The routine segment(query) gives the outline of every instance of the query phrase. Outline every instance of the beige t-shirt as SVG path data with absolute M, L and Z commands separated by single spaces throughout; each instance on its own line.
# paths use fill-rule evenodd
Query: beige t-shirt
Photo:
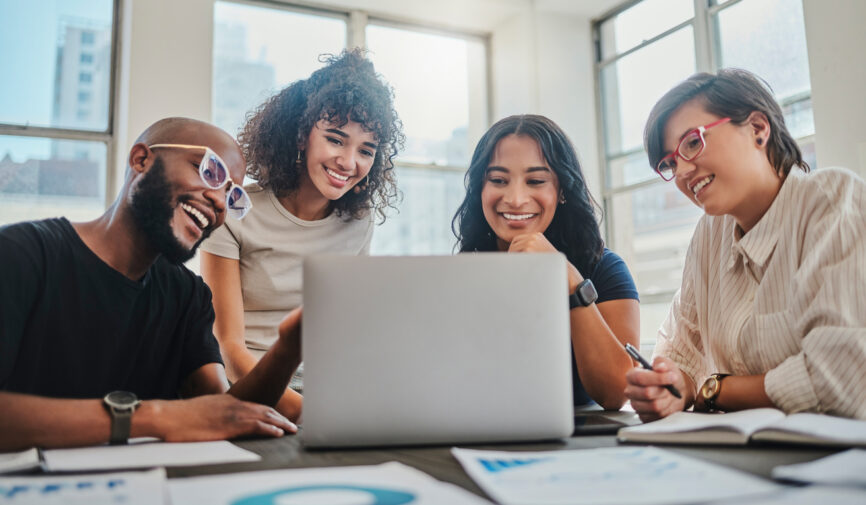
M 333 213 L 326 218 L 315 221 L 305 221 L 291 214 L 278 200 L 273 192 L 263 189 L 255 183 L 245 187 L 253 203 L 253 208 L 241 222 L 230 218 L 202 244 L 201 249 L 218 256 L 239 260 L 244 309 L 245 337 L 247 346 L 259 359 L 277 339 L 277 326 L 286 313 L 302 303 L 302 266 L 304 257 L 321 253 L 359 255 L 368 255 L 373 229 L 372 216 L 361 219 L 346 219 Z

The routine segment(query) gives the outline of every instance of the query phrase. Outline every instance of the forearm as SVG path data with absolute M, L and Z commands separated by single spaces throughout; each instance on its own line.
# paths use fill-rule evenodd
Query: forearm
M 0 452 L 24 449 L 30 447 L 54 448 L 104 444 L 108 442 L 111 429 L 111 418 L 102 401 L 97 399 L 57 399 L 11 393 L 0 393 L 0 410 L 3 414 L 0 418 Z M 159 402 L 145 401 L 141 405 L 132 416 L 131 437 L 153 436 L 160 437 L 159 422 Z
M 238 398 L 244 400 L 274 406 L 286 392 L 287 385 L 301 362 L 300 351 L 285 338 L 281 337 L 262 358 L 250 372 L 233 384 L 229 393 Z
M 221 348 L 225 362 L 226 374 L 229 380 L 233 383 L 237 382 L 252 371 L 259 361 L 247 347 L 243 339 L 237 339 L 239 340 L 221 344 Z
M 624 342 L 617 337 L 606 322 L 596 305 L 587 306 L 570 310 L 571 339 L 574 350 L 574 354 L 581 382 L 589 395 L 604 408 L 611 410 L 619 409 L 627 400 L 624 392 L 626 385 L 625 375 L 634 364 L 623 349 Z M 636 336 L 623 339 L 633 345 L 638 345 Z
M 740 376 L 728 376 L 723 379 L 721 389 L 715 403 L 720 411 L 736 411 L 755 408 L 770 407 L 776 407 L 766 393 L 764 386 L 764 374 L 760 375 Z

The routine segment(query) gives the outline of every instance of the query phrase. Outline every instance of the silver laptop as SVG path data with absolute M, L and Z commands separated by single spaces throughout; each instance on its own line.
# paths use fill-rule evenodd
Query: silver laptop
M 317 256 L 304 260 L 304 308 L 302 334 L 305 369 L 302 441 L 308 447 L 330 447 L 434 444 L 541 440 L 568 437 L 573 431 L 572 383 L 565 258 L 559 254 L 520 254 L 484 253 L 451 256 L 395 257 Z

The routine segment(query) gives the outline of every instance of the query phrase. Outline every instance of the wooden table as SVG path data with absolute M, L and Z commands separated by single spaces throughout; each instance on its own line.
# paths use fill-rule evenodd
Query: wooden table
M 421 447 L 406 447 L 336 450 L 306 450 L 297 436 L 286 436 L 278 439 L 235 441 L 237 445 L 261 455 L 263 460 L 255 462 L 172 468 L 167 469 L 169 478 L 292 468 L 341 466 L 377 464 L 390 461 L 398 461 L 422 471 L 437 479 L 458 485 L 482 497 L 489 498 L 469 477 L 451 454 L 449 446 Z M 838 450 L 797 446 L 729 447 L 715 446 L 665 446 L 665 448 L 681 454 L 740 470 L 769 479 L 772 468 L 778 465 L 811 461 L 834 453 Z M 559 441 L 536 443 L 481 445 L 460 445 L 476 449 L 521 451 L 565 450 L 586 449 L 617 446 L 616 438 L 612 435 L 602 436 L 578 436 Z

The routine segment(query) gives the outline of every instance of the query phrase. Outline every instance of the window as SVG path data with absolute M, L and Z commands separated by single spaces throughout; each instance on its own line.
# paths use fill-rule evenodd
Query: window
M 801 0 L 644 0 L 596 23 L 597 69 L 604 148 L 603 198 L 606 211 L 607 244 L 625 259 L 634 275 L 641 298 L 641 332 L 645 354 L 650 352 L 674 292 L 679 288 L 686 251 L 695 225 L 703 212 L 681 194 L 673 183 L 664 183 L 650 168 L 642 143 L 643 129 L 651 108 L 666 91 L 696 71 L 710 71 L 724 67 L 739 67 L 752 71 L 767 80 L 783 107 L 786 123 L 800 143 L 807 162 L 814 166 L 813 122 L 810 95 L 810 85 Z
M 234 135 L 243 127 L 245 115 L 279 89 L 321 67 L 318 56 L 325 53 L 337 54 L 349 45 L 349 18 L 356 16 L 364 30 L 354 33 L 352 45 L 366 45 L 377 70 L 397 92 L 396 107 L 404 126 L 408 142 L 396 161 L 397 183 L 403 197 L 397 212 L 391 211 L 385 224 L 376 228 L 371 248 L 372 254 L 451 254 L 455 240 L 450 228 L 451 220 L 464 194 L 463 179 L 474 145 L 488 125 L 487 96 L 486 41 L 483 37 L 408 27 L 379 19 L 369 21 L 363 12 L 337 12 L 284 5 L 245 3 L 221 0 L 215 3 L 213 109 L 213 122 Z
M 218 0 L 215 4 L 213 105 L 213 122 L 231 134 L 237 134 L 244 125 L 245 115 L 277 91 L 294 81 L 308 76 L 321 65 L 318 60 L 319 55 L 327 53 L 337 54 L 346 47 L 347 15 L 330 15 L 295 9 L 259 6 Z
M 488 125 L 485 41 L 481 38 L 416 30 L 382 22 L 374 22 L 367 26 L 366 39 L 376 68 L 396 91 L 396 108 L 403 122 L 406 144 L 396 163 L 396 172 L 403 199 L 398 208 L 398 213 L 391 213 L 387 221 L 376 230 L 371 248 L 372 254 L 450 254 L 455 243 L 450 223 L 465 193 L 463 179 L 475 144 Z
M 61 215 L 79 220 L 95 218 L 105 207 L 108 179 L 106 169 L 113 139 L 110 124 L 112 55 L 114 51 L 113 28 L 115 2 L 111 0 L 45 0 L 40 2 L 3 2 L 0 6 L 0 48 L 17 47 L 17 51 L 3 51 L 0 57 L 7 78 L 0 80 L 0 201 L 0 224 Z M 80 82 L 87 82 L 87 91 L 80 91 Z M 87 62 L 89 71 L 81 72 L 81 64 Z M 83 45 L 88 45 L 88 51 L 82 52 Z
M 88 53 L 82 53 L 80 56 L 80 63 L 83 64 L 89 64 L 93 62 L 93 55 Z

